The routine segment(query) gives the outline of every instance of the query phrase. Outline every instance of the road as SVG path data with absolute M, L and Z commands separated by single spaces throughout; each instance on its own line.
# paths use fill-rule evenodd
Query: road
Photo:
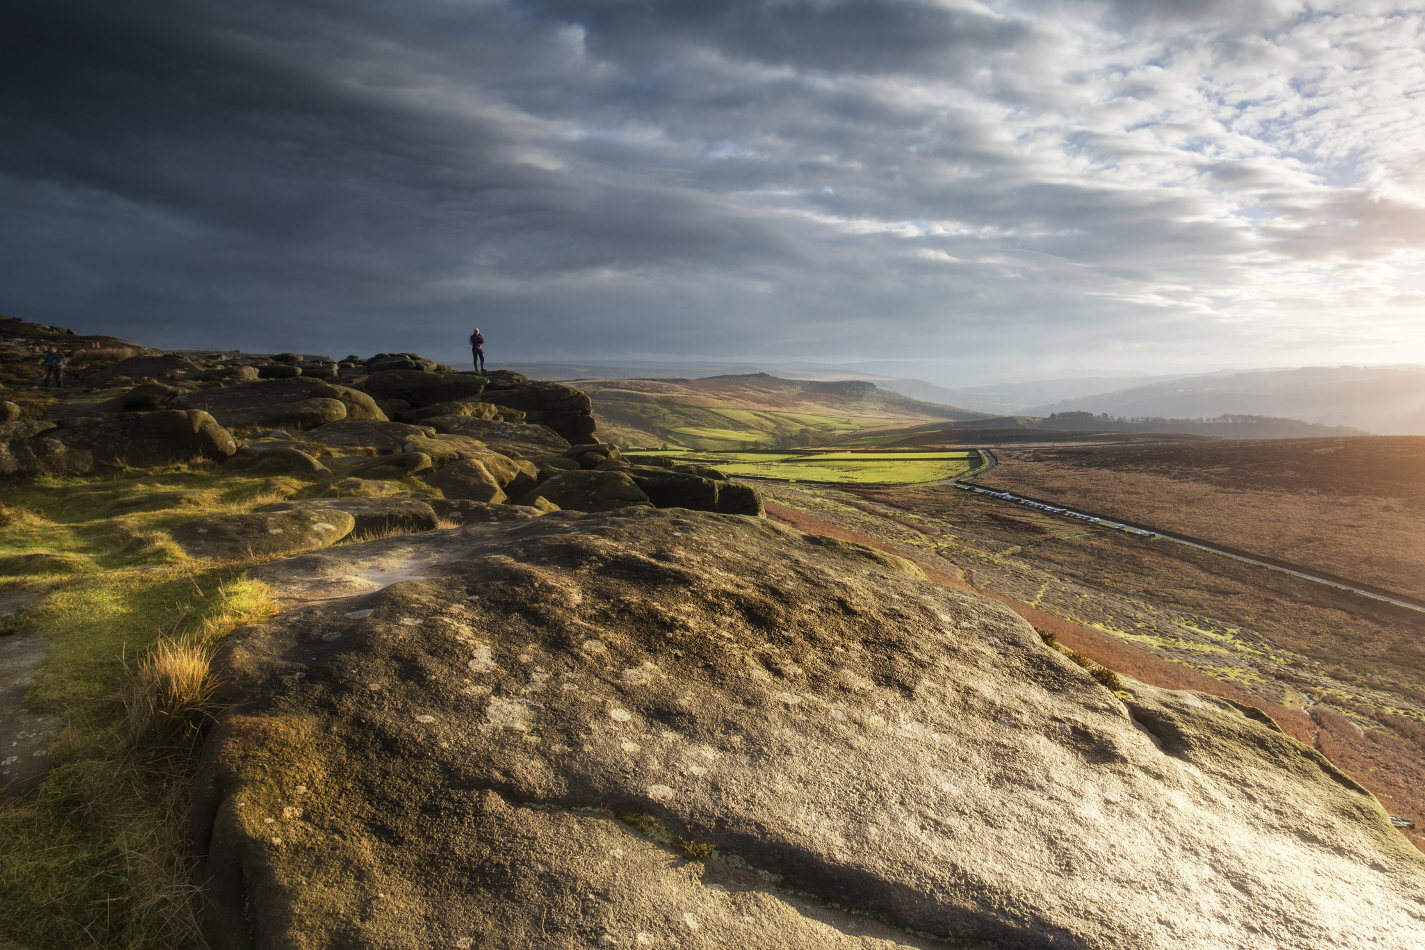
M 1291 575 L 1296 577 L 1395 605 L 1425 614 L 1425 605 L 1396 592 L 1359 586 L 1343 579 L 1323 575 L 1302 567 L 1214 545 L 1209 542 L 1158 529 L 1116 520 L 1007 492 L 999 491 L 953 479 L 938 483 L 986 497 L 1033 508 L 1043 512 L 1114 530 L 1120 530 L 1141 537 L 1184 545 Z M 988 464 L 964 477 L 980 476 L 998 464 L 992 452 L 980 449 Z

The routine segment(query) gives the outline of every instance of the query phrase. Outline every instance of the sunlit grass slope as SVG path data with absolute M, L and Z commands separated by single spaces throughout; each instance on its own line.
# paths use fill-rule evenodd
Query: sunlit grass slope
M 606 380 L 578 382 L 592 397 L 602 437 L 625 446 L 673 446 L 715 451 L 779 448 L 836 442 L 866 430 L 947 420 L 979 418 L 981 414 L 911 400 L 863 382 L 824 382 L 785 380 L 760 374 L 692 380 Z

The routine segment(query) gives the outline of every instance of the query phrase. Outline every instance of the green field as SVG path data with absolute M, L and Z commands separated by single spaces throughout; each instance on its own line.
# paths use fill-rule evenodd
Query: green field
M 945 452 L 819 452 L 814 450 L 800 453 L 757 452 L 657 451 L 626 451 L 626 456 L 635 461 L 640 456 L 668 456 L 714 467 L 729 475 L 772 479 L 850 484 L 909 484 L 939 481 L 963 475 L 981 465 L 981 455 L 973 450 Z

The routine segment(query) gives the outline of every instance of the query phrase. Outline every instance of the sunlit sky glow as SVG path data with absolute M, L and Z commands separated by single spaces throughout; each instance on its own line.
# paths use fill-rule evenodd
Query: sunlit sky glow
M 1425 9 L 1370 2 L 977 2 L 973 0 L 729 0 L 719 3 L 460 0 L 10 3 L 0 19 L 0 312 L 165 345 L 360 352 L 406 348 L 456 358 L 471 324 L 479 324 L 502 359 L 944 360 L 948 375 L 986 381 L 1117 370 L 1176 372 L 1234 366 L 1425 362 Z

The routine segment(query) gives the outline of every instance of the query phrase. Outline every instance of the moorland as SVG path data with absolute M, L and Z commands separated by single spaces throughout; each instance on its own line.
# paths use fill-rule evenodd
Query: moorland
M 832 531 L 910 558 L 939 576 L 1001 599 L 1036 625 L 1104 666 L 1159 685 L 1198 689 L 1253 704 L 1298 738 L 1319 748 L 1410 821 L 1425 825 L 1425 649 L 1425 614 L 1194 548 L 1095 526 L 941 486 L 760 483 L 771 515 L 805 530 Z M 1297 531 L 1310 524 L 1316 506 L 1331 502 L 1333 485 L 1357 477 L 1357 462 L 1379 462 L 1379 475 L 1364 475 L 1346 498 L 1355 520 L 1337 527 L 1340 557 L 1374 540 L 1401 540 L 1394 552 L 1349 560 L 1349 574 L 1369 584 L 1418 575 L 1417 540 L 1396 519 L 1419 504 L 1419 487 L 1412 468 L 1417 439 L 1319 440 L 993 448 L 1000 465 L 974 477 L 974 482 L 1163 528 L 1184 526 L 1259 555 L 1298 556 L 1299 548 L 1274 546 L 1284 512 L 1300 514 Z M 1153 460 L 1155 482 L 1138 481 L 1124 460 Z M 1051 470 L 1045 462 L 1020 475 L 1020 457 L 1074 460 Z M 1210 531 L 1234 518 L 1250 517 L 1262 530 Z M 1343 572 L 1343 561 L 1315 561 Z M 1234 471 L 1226 461 L 1252 462 Z M 1369 566 L 1384 563 L 1391 569 L 1374 573 Z
M 1425 436 L 1366 437 L 1078 447 L 1006 447 L 996 452 L 1001 465 L 978 478 L 978 483 L 1065 505 L 1083 505 L 1098 513 L 1180 533 L 1425 599 Z
M 961 947 L 1254 948 L 1263 932 L 1284 948 L 1412 947 L 1424 932 L 1416 908 L 1425 862 L 1396 829 L 1422 819 L 1420 756 L 1425 710 L 1416 614 L 1207 553 L 1067 523 L 933 484 L 986 458 L 980 451 L 885 452 L 896 426 L 976 422 L 947 407 L 906 406 L 860 386 L 716 381 L 742 408 L 696 406 L 675 391 L 666 431 L 735 447 L 753 479 L 729 477 L 707 452 L 627 455 L 605 440 L 587 393 L 508 372 L 460 373 L 410 352 L 332 359 L 304 354 L 172 353 L 15 321 L 0 326 L 4 501 L 0 519 L 0 650 L 33 661 L 1 695 L 0 720 L 30 756 L 9 756 L 0 814 L 0 946 L 569 948 L 590 946 Z M 37 386 L 37 348 L 54 342 L 71 354 L 75 386 L 51 392 Z M 862 444 L 808 451 L 842 432 Z M 743 448 L 792 441 L 781 454 Z

